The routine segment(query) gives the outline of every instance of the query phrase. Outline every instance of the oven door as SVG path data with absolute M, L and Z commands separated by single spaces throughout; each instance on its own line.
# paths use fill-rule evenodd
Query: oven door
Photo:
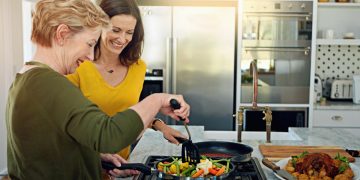
M 251 103 L 253 91 L 252 84 L 252 78 L 250 70 L 250 63 L 255 59 L 257 60 L 258 74 L 258 93 L 257 102 L 268 104 L 296 104 L 300 106 L 307 105 L 309 101 L 310 68 L 311 66 L 311 53 L 310 49 L 311 45 L 312 19 L 312 1 L 262 1 L 244 0 L 243 28 L 242 55 L 240 62 L 241 75 L 240 102 L 242 104 Z
M 307 41 L 311 41 L 312 29 L 312 2 L 298 2 L 296 1 L 292 2 L 284 1 L 280 2 L 274 1 L 246 1 L 244 5 L 243 24 L 243 40 L 250 40 L 246 46 L 252 46 L 252 45 L 268 47 L 305 47 L 300 43 L 307 43 Z
M 240 103 L 243 104 L 251 103 L 253 91 L 252 82 L 252 72 L 250 72 L 250 62 L 255 59 L 257 60 L 258 77 L 258 95 L 257 99 L 258 103 L 275 104 L 309 104 L 310 65 L 311 65 L 309 48 L 265 48 L 255 47 L 253 48 L 243 48 L 242 57 L 240 64 L 241 74 Z
M 255 40 L 282 41 L 286 41 L 311 40 L 312 25 L 311 16 L 310 14 L 295 14 L 273 13 L 245 13 L 244 20 L 243 39 L 251 40 Z

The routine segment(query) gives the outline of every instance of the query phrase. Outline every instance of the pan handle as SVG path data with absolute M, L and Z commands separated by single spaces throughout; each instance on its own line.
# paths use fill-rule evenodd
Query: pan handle
M 109 162 L 102 161 L 101 164 L 102 164 L 102 168 L 106 170 L 111 170 L 116 169 L 123 170 L 128 169 L 137 170 L 145 174 L 146 175 L 150 175 L 151 173 L 151 168 L 141 163 L 129 163 L 123 164 L 119 167 L 115 166 L 113 163 Z

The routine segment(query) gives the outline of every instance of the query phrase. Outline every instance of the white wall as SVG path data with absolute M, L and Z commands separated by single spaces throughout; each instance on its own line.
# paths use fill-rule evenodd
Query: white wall
M 23 63 L 23 57 L 22 34 L 22 15 L 21 11 L 22 7 L 22 0 L 0 0 L 0 173 L 5 169 L 7 165 L 6 154 L 6 139 L 5 112 L 5 108 L 7 96 L 8 89 L 14 77 L 15 72 L 16 73 Z
M 23 58 L 25 62 L 29 61 L 32 59 L 33 55 L 35 52 L 35 47 L 33 43 L 31 41 L 31 37 L 32 23 L 31 14 L 33 7 L 35 4 L 36 3 L 28 0 L 23 0 L 22 3 L 22 14 L 23 34 Z

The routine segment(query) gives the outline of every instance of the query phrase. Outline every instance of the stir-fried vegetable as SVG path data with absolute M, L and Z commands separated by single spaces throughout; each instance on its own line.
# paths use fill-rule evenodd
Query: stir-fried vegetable
M 200 174 L 201 176 L 204 172 L 204 170 L 203 169 L 199 169 L 196 173 L 191 176 L 191 177 L 195 178 L 200 177 Z
M 225 168 L 227 167 L 223 166 L 222 166 L 218 172 L 217 172 L 215 176 L 219 176 L 225 172 Z
M 171 158 L 174 160 L 171 162 L 159 162 L 157 165 L 157 169 L 165 173 L 174 175 L 179 176 L 191 177 L 195 178 L 200 177 L 204 177 L 219 176 L 225 173 L 229 172 L 230 164 L 230 159 L 219 159 L 215 160 L 202 156 L 200 162 L 195 166 L 196 165 L 191 165 L 190 166 L 188 162 L 183 162 L 182 163 L 181 158 Z

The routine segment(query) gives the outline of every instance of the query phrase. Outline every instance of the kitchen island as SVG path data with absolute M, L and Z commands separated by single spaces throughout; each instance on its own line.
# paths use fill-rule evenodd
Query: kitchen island
M 360 150 L 360 128 L 289 128 L 289 134 L 294 134 L 301 138 L 301 140 L 272 140 L 271 145 L 311 145 L 318 146 L 322 145 L 331 146 L 338 146 L 349 149 L 355 149 Z M 181 145 L 177 146 L 169 143 L 163 138 L 161 133 L 149 129 L 144 134 L 133 151 L 130 156 L 129 162 L 140 162 L 144 163 L 149 155 L 174 156 L 181 156 Z M 253 157 L 257 157 L 260 162 L 263 158 L 258 148 L 259 144 L 266 144 L 264 140 L 249 140 L 243 139 L 242 143 L 251 146 L 254 150 L 252 154 Z M 190 130 L 193 142 L 207 141 L 204 135 L 204 130 L 203 126 L 190 126 Z M 267 179 L 277 179 L 272 172 L 272 171 L 261 164 Z M 182 126 L 172 126 L 185 134 L 186 134 L 186 129 Z M 360 167 L 360 158 L 356 158 L 355 165 Z M 228 141 L 236 142 L 235 138 Z

